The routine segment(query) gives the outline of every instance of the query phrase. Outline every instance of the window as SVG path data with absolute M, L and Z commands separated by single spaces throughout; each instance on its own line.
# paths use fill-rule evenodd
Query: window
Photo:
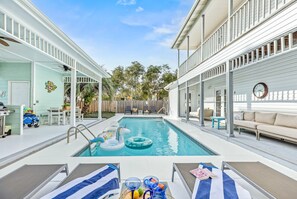
M 262 54 L 263 56 L 262 52 L 262 48 L 260 47 L 258 50 L 258 58 L 261 59 L 262 59 Z
M 277 42 L 277 52 L 280 52 L 281 50 L 281 39 L 278 39 Z
M 252 62 L 252 52 L 249 52 L 248 55 L 248 61 L 249 63 Z
M 274 53 L 274 42 L 271 42 L 270 45 L 270 54 L 273 55 Z
M 297 31 L 293 33 L 293 45 L 297 45 Z
M 284 43 L 285 47 L 283 48 L 288 49 L 289 47 L 289 36 L 288 35 L 284 37 L 284 41 L 286 41 Z
M 268 49 L 266 44 L 264 47 L 264 50 L 263 54 L 264 52 L 264 57 L 267 57 L 268 53 Z

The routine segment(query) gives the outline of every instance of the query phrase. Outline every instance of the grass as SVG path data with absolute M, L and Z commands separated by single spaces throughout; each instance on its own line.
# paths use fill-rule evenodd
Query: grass
M 98 118 L 98 112 L 95 112 L 91 113 L 85 113 L 84 116 L 86 118 Z M 102 112 L 102 118 L 106 118 L 107 119 L 112 117 L 116 114 L 113 112 Z

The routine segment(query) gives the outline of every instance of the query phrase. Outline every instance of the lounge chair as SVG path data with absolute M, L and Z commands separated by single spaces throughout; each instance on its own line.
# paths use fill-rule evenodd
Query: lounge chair
M 198 163 L 173 163 L 172 181 L 173 183 L 174 179 L 174 173 L 177 172 L 189 195 L 191 197 L 193 192 L 195 183 L 196 177 L 192 175 L 189 171 L 190 171 L 197 168 L 198 167 Z M 209 163 L 205 163 L 205 164 L 210 166 L 214 166 L 213 164 Z
M 154 113 L 152 114 L 157 113 L 156 107 L 155 106 L 151 106 L 149 111 L 151 112 L 149 113 Z
M 132 114 L 138 114 L 138 108 L 137 107 L 133 107 L 131 113 Z
M 79 198 L 83 198 L 84 196 L 91 197 L 96 195 L 97 198 L 108 197 L 109 195 L 113 195 L 119 192 L 119 185 L 120 179 L 119 164 L 79 164 L 71 173 L 71 174 L 58 185 L 57 189 L 43 197 L 42 199 L 57 197 L 65 198 L 70 196 Z
M 0 180 L 0 199 L 16 199 L 31 198 L 35 194 L 45 185 L 58 174 L 61 172 L 66 172 L 66 175 L 68 175 L 68 169 L 66 164 L 59 164 L 55 165 L 25 165 L 3 177 Z
M 126 106 L 125 110 L 125 114 L 128 114 L 126 113 L 131 114 L 132 114 L 131 106 Z
M 222 169 L 230 169 L 240 176 L 260 191 L 268 197 L 271 198 L 288 199 L 297 198 L 297 181 L 269 167 L 259 162 L 222 162 Z
M 250 193 L 239 185 L 231 178 L 225 173 L 224 173 L 219 169 L 214 166 L 210 163 L 179 163 L 173 164 L 173 168 L 172 181 L 173 183 L 174 177 L 174 172 L 177 172 L 186 188 L 187 191 L 191 198 L 222 198 L 251 198 Z M 212 179 L 200 180 L 195 177 L 189 172 L 192 170 L 198 168 L 206 168 L 216 175 L 216 177 Z

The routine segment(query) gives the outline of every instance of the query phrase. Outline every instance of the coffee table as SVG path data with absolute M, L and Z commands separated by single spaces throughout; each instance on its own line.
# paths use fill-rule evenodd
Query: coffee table
M 212 118 L 211 116 L 212 124 L 212 128 L 214 128 L 214 123 L 217 122 L 217 129 L 218 129 L 222 128 L 220 126 L 221 121 L 225 121 L 225 117 L 217 117 L 213 116 Z

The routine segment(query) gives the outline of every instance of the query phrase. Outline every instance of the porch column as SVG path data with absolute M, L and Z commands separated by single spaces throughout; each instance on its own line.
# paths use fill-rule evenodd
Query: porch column
M 76 91 L 77 75 L 76 65 L 75 63 L 75 68 L 72 68 L 71 71 L 71 100 L 70 98 L 71 106 L 70 123 L 71 126 L 76 126 Z
M 227 29 L 227 44 L 231 42 L 232 38 L 232 29 L 233 31 L 232 25 L 231 16 L 233 13 L 233 0 L 227 0 L 228 2 L 228 14 Z
M 180 60 L 180 49 L 177 49 L 178 54 L 177 57 L 178 61 L 177 59 L 178 63 L 178 76 L 179 78 L 179 74 Z
M 226 63 L 226 98 L 227 104 L 226 102 L 227 108 L 227 115 L 226 119 L 227 131 L 229 137 L 234 137 L 234 133 L 233 108 L 233 73 L 231 65 L 231 62 L 228 60 Z
M 189 44 L 190 46 L 189 41 L 190 43 L 190 38 L 188 34 L 187 39 L 187 54 L 186 67 L 186 72 L 188 72 L 188 70 L 189 66 L 188 66 L 190 54 L 189 49 L 190 49 Z
M 186 83 L 186 121 L 189 121 L 189 93 L 188 80 Z
M 36 84 L 35 86 L 36 82 L 36 64 L 35 62 L 31 62 L 31 96 L 30 105 L 27 106 L 31 106 L 34 111 L 36 111 L 34 107 L 36 104 L 35 105 L 36 101 Z
M 102 119 L 102 77 L 98 83 L 98 118 L 101 122 Z
M 204 75 L 200 74 L 200 114 L 199 112 L 200 116 L 199 123 L 201 127 L 204 127 L 204 84 L 202 76 Z
M 201 16 L 201 46 L 200 44 L 201 48 L 200 46 L 201 52 L 201 63 L 204 59 L 203 57 L 204 53 L 204 48 L 203 44 L 204 45 L 205 29 L 205 16 L 203 13 Z

